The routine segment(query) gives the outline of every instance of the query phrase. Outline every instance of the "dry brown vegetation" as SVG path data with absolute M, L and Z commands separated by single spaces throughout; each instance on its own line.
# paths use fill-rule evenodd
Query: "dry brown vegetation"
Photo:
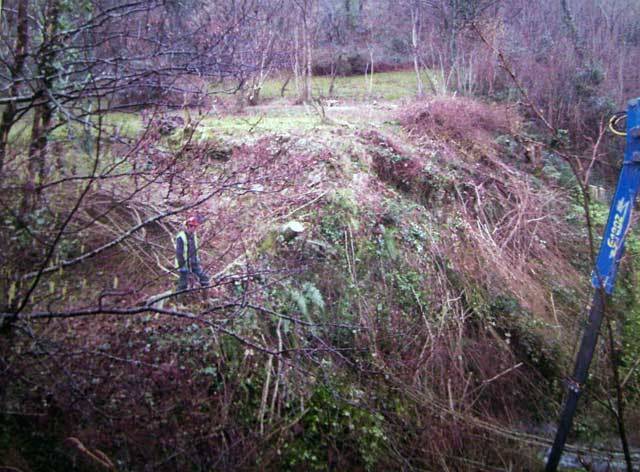
M 11 416 L 10 465 L 24 469 L 63 468 L 72 460 L 81 469 L 113 464 L 117 468 L 221 470 L 297 470 L 301 467 L 380 470 L 405 466 L 465 470 L 539 467 L 538 447 L 549 440 L 529 433 L 539 419 L 553 414 L 555 381 L 571 354 L 572 326 L 585 286 L 578 270 L 569 260 L 580 237 L 565 220 L 570 194 L 550 180 L 545 186 L 530 173 L 538 169 L 526 159 L 515 111 L 460 98 L 416 103 L 402 112 L 397 132 L 322 127 L 317 138 L 294 133 L 252 136 L 242 141 L 196 140 L 197 122 L 181 123 L 168 138 L 146 130 L 129 152 L 137 158 L 136 172 L 94 180 L 62 233 L 69 246 L 58 246 L 33 294 L 30 311 L 6 323 L 11 332 L 2 345 L 3 399 Z M 173 236 L 185 214 L 206 216 L 200 236 L 203 265 L 214 277 L 212 287 L 150 302 L 154 295 L 173 288 Z M 39 190 L 47 201 L 75 201 L 84 188 L 82 179 L 69 186 L 50 185 Z M 7 258 L 23 276 L 18 292 L 26 290 L 35 273 L 18 252 Z M 290 239 L 280 228 L 292 220 L 303 224 L 304 232 Z M 38 453 L 28 435 L 36 428 L 47 447 Z M 454 119 L 464 105 L 473 112 L 467 122 Z M 48 246 L 46 238 L 34 248 L 34 262 Z M 61 215 L 50 224 L 60 229 Z

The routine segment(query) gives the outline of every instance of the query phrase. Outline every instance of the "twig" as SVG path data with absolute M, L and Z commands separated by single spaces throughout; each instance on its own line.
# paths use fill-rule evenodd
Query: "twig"
M 489 379 L 483 380 L 482 383 L 483 386 L 488 384 L 507 374 L 516 369 L 522 366 L 524 364 L 521 362 L 509 368 Z
M 638 357 L 635 361 L 633 365 L 625 377 L 625 378 L 620 386 L 624 389 L 629 380 L 636 369 L 640 363 L 640 357 Z
M 480 38 L 498 57 L 501 66 L 507 73 L 510 76 L 519 92 L 523 95 L 527 103 L 534 113 L 551 133 L 555 136 L 557 132 L 556 128 L 548 122 L 541 110 L 536 106 L 521 82 L 515 74 L 511 66 L 505 57 L 502 51 L 497 49 L 487 40 L 478 26 L 474 21 L 470 27 L 477 33 Z

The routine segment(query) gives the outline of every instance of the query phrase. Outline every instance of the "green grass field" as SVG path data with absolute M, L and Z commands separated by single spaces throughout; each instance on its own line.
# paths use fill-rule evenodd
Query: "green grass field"
M 369 93 L 369 86 L 370 76 L 361 75 L 336 78 L 332 98 L 357 101 L 371 99 L 392 101 L 415 96 L 417 89 L 415 71 L 407 71 L 374 73 L 372 82 L 371 93 Z M 284 82 L 284 76 L 265 81 L 260 98 L 265 99 L 281 98 L 281 89 Z M 332 78 L 325 76 L 313 77 L 312 86 L 313 93 L 318 96 L 329 97 L 329 89 Z M 284 97 L 293 99 L 296 95 L 296 86 L 292 78 L 287 85 Z M 422 76 L 423 81 L 426 85 L 430 72 L 423 71 Z M 431 75 L 432 81 L 437 79 Z
M 265 111 L 257 114 L 246 116 L 230 115 L 210 118 L 206 118 L 202 121 L 203 137 L 217 135 L 234 135 L 239 133 L 260 132 L 286 132 L 294 129 L 304 131 L 309 130 L 318 125 L 319 121 L 317 117 L 303 112 L 299 110 L 293 110 L 289 111 L 278 109 L 279 110 Z
M 200 139 L 217 136 L 267 132 L 308 131 L 321 125 L 319 115 L 311 107 L 293 104 L 297 94 L 293 78 L 289 81 L 283 98 L 280 93 L 286 77 L 278 76 L 266 81 L 262 90 L 259 106 L 253 107 L 246 106 L 242 113 L 228 113 L 220 111 L 206 115 L 201 121 Z M 412 70 L 391 72 L 375 73 L 371 82 L 371 76 L 360 76 L 337 77 L 334 84 L 333 94 L 329 96 L 331 77 L 313 77 L 313 92 L 316 97 L 332 98 L 341 101 L 346 105 L 341 111 L 331 110 L 327 113 L 353 122 L 371 119 L 371 110 L 360 109 L 360 104 L 367 106 L 375 102 L 391 102 L 414 97 L 416 93 L 416 77 Z M 107 134 L 115 134 L 124 137 L 134 137 L 142 131 L 144 125 L 139 112 L 118 112 L 103 116 L 103 126 Z M 31 114 L 27 114 L 11 131 L 10 140 L 11 145 L 19 149 L 28 147 L 31 131 Z M 81 124 L 75 122 L 68 125 L 61 125 L 51 135 L 52 141 L 78 141 L 85 132 Z M 182 115 L 186 120 L 188 112 L 177 110 L 170 114 Z M 429 72 L 424 71 L 422 80 L 427 83 Z M 431 79 L 437 84 L 439 80 L 431 73 Z M 90 132 L 95 136 L 95 129 Z M 197 119 L 192 113 L 192 119 Z

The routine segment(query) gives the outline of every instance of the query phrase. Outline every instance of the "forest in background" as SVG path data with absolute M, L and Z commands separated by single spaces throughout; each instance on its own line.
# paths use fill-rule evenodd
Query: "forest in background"
M 539 470 L 551 441 L 590 295 L 589 275 L 622 157 L 624 140 L 606 131 L 607 119 L 640 93 L 640 4 L 634 0 L 228 0 L 208 2 L 196 0 L 3 0 L 0 4 L 0 234 L 5 247 L 0 258 L 0 470 Z M 636 289 L 640 239 L 630 233 L 615 298 L 611 300 L 591 376 L 568 447 L 572 467 L 586 469 L 608 463 L 629 471 L 637 457 L 640 392 L 640 310 Z M 187 216 L 204 218 L 200 237 L 202 264 L 212 277 L 211 286 L 175 294 L 174 238 Z

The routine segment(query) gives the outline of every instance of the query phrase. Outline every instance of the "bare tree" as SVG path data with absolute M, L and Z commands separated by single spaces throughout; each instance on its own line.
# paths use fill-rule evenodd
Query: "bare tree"
M 315 26 L 314 21 L 316 4 L 316 0 L 293 0 L 297 17 L 296 26 L 294 32 L 294 52 L 295 56 L 294 67 L 294 71 L 296 78 L 296 83 L 298 84 L 299 100 L 304 103 L 310 102 L 313 94 L 312 87 L 313 65 L 313 48 L 315 32 Z

